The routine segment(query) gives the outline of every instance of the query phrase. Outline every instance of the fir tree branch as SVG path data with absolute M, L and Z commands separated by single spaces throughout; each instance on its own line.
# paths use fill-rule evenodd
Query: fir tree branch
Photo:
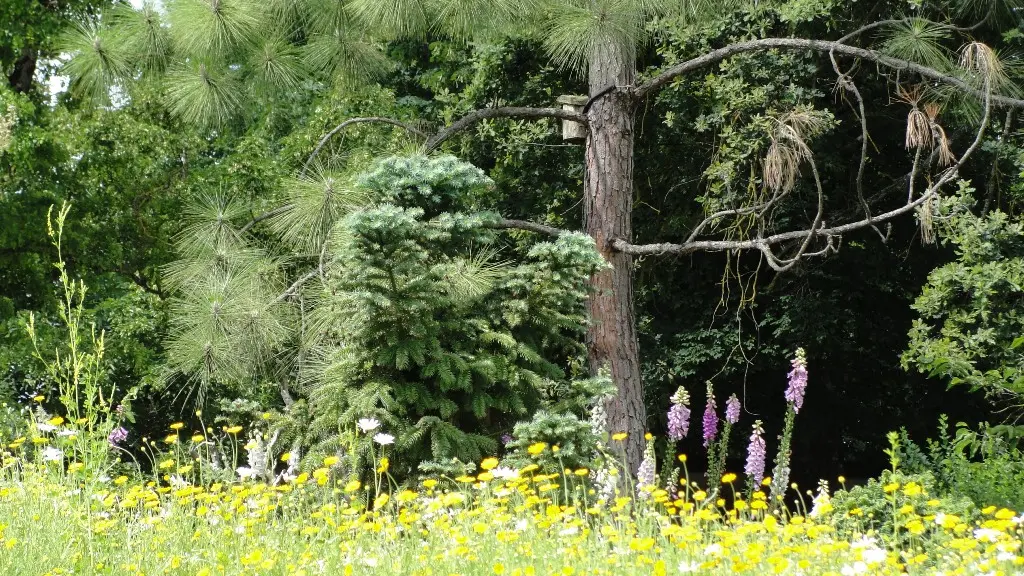
M 425 145 L 426 152 L 430 152 L 434 150 L 457 133 L 461 132 L 481 121 L 492 118 L 513 118 L 530 119 L 555 118 L 574 121 L 581 124 L 588 125 L 588 121 L 585 116 L 571 111 L 555 108 L 507 107 L 500 107 L 496 108 L 484 108 L 473 111 L 459 119 L 430 138 Z
M 947 84 L 982 98 L 986 97 L 984 91 L 976 89 L 961 79 L 920 64 L 888 56 L 877 51 L 847 45 L 838 42 L 795 38 L 765 38 L 736 43 L 710 52 L 668 68 L 657 76 L 639 85 L 633 92 L 636 101 L 641 101 L 679 77 L 689 73 L 718 63 L 730 57 L 740 54 L 772 49 L 791 50 L 807 50 L 833 53 L 869 60 L 893 69 L 915 73 L 925 78 Z M 992 103 L 1001 106 L 1024 107 L 1024 100 L 1003 96 L 991 95 Z

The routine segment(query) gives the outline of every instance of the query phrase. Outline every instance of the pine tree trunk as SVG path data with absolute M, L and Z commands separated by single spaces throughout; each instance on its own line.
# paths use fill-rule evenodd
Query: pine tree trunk
M 634 110 L 628 94 L 617 91 L 610 91 L 592 102 L 588 115 L 590 131 L 586 147 L 586 174 L 583 206 L 585 230 L 595 239 L 598 249 L 612 267 L 595 275 L 591 281 L 594 290 L 588 304 L 591 321 L 586 337 L 591 371 L 607 368 L 618 389 L 618 394 L 606 405 L 608 432 L 627 432 L 626 459 L 630 472 L 635 473 L 642 457 L 646 424 L 633 303 L 631 256 L 612 250 L 610 242 L 617 238 L 632 240 L 631 218 L 633 199 Z M 635 77 L 635 58 L 631 50 L 608 43 L 599 47 L 590 59 L 589 82 L 590 95 L 597 95 L 610 86 L 629 86 Z

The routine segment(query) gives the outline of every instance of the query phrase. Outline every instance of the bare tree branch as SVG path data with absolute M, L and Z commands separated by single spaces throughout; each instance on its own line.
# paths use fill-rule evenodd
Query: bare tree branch
M 240 235 L 245 233 L 255 225 L 260 222 L 292 209 L 294 205 L 290 203 L 264 213 L 252 219 L 241 228 L 238 233 Z
M 427 152 L 433 151 L 443 143 L 454 135 L 485 119 L 506 117 L 507 118 L 537 119 L 544 118 L 555 118 L 577 122 L 585 125 L 589 124 L 586 117 L 571 111 L 554 108 L 505 107 L 479 109 L 467 114 L 433 136 L 427 141 L 425 148 Z
M 569 231 L 537 223 L 521 220 L 507 219 L 503 219 L 493 223 L 485 224 L 486 227 L 497 229 L 518 229 L 537 233 L 557 237 L 570 232 Z
M 275 299 L 275 303 L 280 302 L 297 295 L 304 284 L 314 278 L 321 275 L 321 269 L 319 266 L 298 279 L 284 292 Z
M 861 130 L 861 152 L 859 165 L 855 183 L 857 195 L 865 214 L 866 218 L 871 219 L 870 207 L 865 198 L 863 191 L 863 182 L 868 156 L 868 149 L 870 137 L 868 128 L 865 103 L 859 90 L 849 74 L 842 71 L 835 57 L 834 51 L 829 51 L 829 58 L 838 77 L 838 86 L 854 95 L 857 104 L 856 113 L 860 122 Z M 878 234 L 884 244 L 889 238 L 879 230 L 876 225 L 871 227 Z
M 809 50 L 823 52 L 833 52 L 847 56 L 865 59 L 896 70 L 912 72 L 931 80 L 945 83 L 980 97 L 985 97 L 984 91 L 976 89 L 961 79 L 913 62 L 888 56 L 876 51 L 847 45 L 840 42 L 794 38 L 765 38 L 736 43 L 710 52 L 668 68 L 654 78 L 638 86 L 634 91 L 634 96 L 637 101 L 641 101 L 680 76 L 720 62 L 730 57 L 740 54 L 772 49 L 789 50 Z M 1024 100 L 1004 96 L 992 95 L 991 99 L 993 103 L 1003 106 L 1024 107 Z
M 990 212 L 996 193 L 998 186 L 1000 162 L 1000 150 L 1005 146 L 1010 134 L 1014 120 L 1014 109 L 1010 109 L 1007 113 L 999 141 L 986 186 L 986 192 L 981 211 L 982 216 Z
M 381 117 L 359 117 L 346 120 L 342 122 L 322 137 L 303 166 L 300 175 L 304 175 L 314 160 L 328 141 L 341 131 L 350 126 L 363 123 L 383 123 L 402 128 L 411 133 L 425 139 L 429 137 L 426 133 L 406 123 L 391 118 Z
M 980 146 L 990 122 L 994 99 L 990 78 L 984 78 L 984 114 L 974 140 L 955 164 L 944 170 L 937 180 L 929 186 L 919 198 L 913 200 L 913 184 L 916 178 L 920 149 L 916 155 L 910 179 L 910 195 L 906 204 L 890 211 L 838 226 L 826 227 L 822 222 L 822 194 L 816 168 L 812 158 L 811 165 L 819 195 L 819 209 L 814 223 L 810 229 L 786 232 L 744 240 L 691 240 L 682 244 L 666 243 L 635 245 L 621 238 L 612 240 L 611 245 L 614 249 L 634 256 L 672 254 L 681 255 L 702 251 L 723 251 L 756 250 L 763 252 L 773 270 L 785 270 L 801 258 L 817 255 L 823 255 L 835 250 L 833 243 L 835 237 L 891 220 L 914 210 L 937 195 L 940 189 L 955 178 L 967 160 Z M 772 250 L 772 246 L 792 241 L 803 238 L 803 243 L 795 256 L 781 261 Z M 826 247 L 816 252 L 806 252 L 812 241 L 819 238 L 826 240 Z

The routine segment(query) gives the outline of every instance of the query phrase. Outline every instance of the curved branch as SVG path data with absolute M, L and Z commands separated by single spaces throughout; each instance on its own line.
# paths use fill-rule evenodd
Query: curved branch
M 358 117 L 346 120 L 342 122 L 322 137 L 303 166 L 300 175 L 305 175 L 310 165 L 330 139 L 346 128 L 352 125 L 364 123 L 382 123 L 405 129 L 407 131 L 422 138 L 427 139 L 428 135 L 420 130 L 410 125 L 394 119 L 383 117 Z
M 870 207 L 865 198 L 863 190 L 864 175 L 868 158 L 868 147 L 870 138 L 867 121 L 866 110 L 863 98 L 859 90 L 849 74 L 841 70 L 835 56 L 834 51 L 829 51 L 829 58 L 838 77 L 837 81 L 840 88 L 848 91 L 854 95 L 857 105 L 856 111 L 861 127 L 861 149 L 860 160 L 855 184 L 858 198 L 864 211 L 866 218 L 871 219 Z M 888 236 L 882 233 L 876 226 L 872 226 L 873 230 L 878 234 L 884 244 L 888 241 Z
M 518 229 L 556 237 L 568 233 L 570 231 L 528 221 L 509 219 L 503 219 L 498 221 L 486 224 L 485 227 L 497 229 Z
M 961 79 L 920 64 L 888 56 L 876 51 L 847 45 L 840 42 L 794 38 L 765 38 L 736 43 L 710 52 L 703 55 L 670 67 L 654 78 L 638 86 L 634 92 L 634 98 L 638 101 L 643 100 L 678 77 L 686 74 L 718 63 L 730 57 L 740 54 L 772 49 L 789 50 L 808 50 L 822 52 L 833 52 L 847 56 L 865 59 L 896 70 L 912 72 L 931 80 L 945 83 L 980 97 L 985 97 L 984 92 L 971 86 Z M 993 104 L 1017 107 L 1024 107 L 1024 100 L 1004 96 L 992 95 Z
M 239 230 L 238 234 L 242 235 L 258 223 L 282 213 L 286 212 L 294 207 L 294 204 L 290 203 L 264 213 L 259 216 L 255 217 L 247 223 Z
M 571 111 L 555 108 L 507 107 L 499 107 L 497 108 L 485 108 L 476 110 L 467 114 L 433 136 L 426 143 L 425 148 L 427 152 L 433 151 L 444 142 L 456 134 L 468 128 L 481 121 L 492 118 L 517 118 L 528 119 L 555 118 L 574 121 L 581 124 L 588 125 L 588 121 L 585 116 Z

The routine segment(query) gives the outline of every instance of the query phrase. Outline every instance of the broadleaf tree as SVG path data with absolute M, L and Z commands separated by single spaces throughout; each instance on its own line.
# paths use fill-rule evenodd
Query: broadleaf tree
M 175 0 L 166 4 L 171 47 L 157 56 L 154 42 L 129 39 L 132 30 L 113 17 L 100 19 L 99 27 L 80 29 L 99 38 L 117 38 L 126 53 L 101 66 L 81 66 L 74 82 L 83 87 L 131 82 L 162 74 L 169 109 L 182 120 L 222 130 L 297 86 L 365 82 L 388 70 L 383 44 L 393 40 L 422 41 L 437 35 L 480 42 L 507 35 L 535 39 L 544 45 L 552 63 L 578 74 L 588 87 L 584 105 L 576 109 L 493 106 L 473 111 L 424 137 L 424 126 L 389 118 L 353 118 L 326 134 L 313 155 L 345 127 L 364 122 L 385 122 L 406 129 L 424 152 L 433 152 L 480 122 L 496 118 L 556 119 L 586 126 L 582 227 L 611 266 L 592 275 L 586 343 L 591 371 L 607 368 L 619 392 L 607 403 L 608 429 L 628 432 L 627 459 L 634 469 L 640 460 L 646 423 L 633 302 L 633 259 L 640 256 L 683 255 L 704 251 L 755 252 L 776 272 L 789 270 L 808 257 L 825 256 L 837 250 L 843 234 L 872 229 L 884 240 L 883 224 L 916 213 L 926 232 L 940 192 L 958 179 L 960 170 L 981 144 L 995 109 L 1021 107 L 1010 68 L 990 46 L 974 39 L 976 31 L 998 31 L 1016 23 L 1017 0 L 948 0 L 906 3 L 914 17 L 879 20 L 829 39 L 766 36 L 753 29 L 748 38 L 641 71 L 641 57 L 661 20 L 718 18 L 732 10 L 778 10 L 795 15 L 805 8 L 803 0 L 705 2 L 701 0 L 355 0 L 250 3 L 246 0 Z M 831 126 L 827 115 L 812 108 L 777 110 L 761 118 L 759 144 L 752 144 L 751 169 L 759 172 L 750 194 L 725 198 L 680 242 L 633 243 L 634 149 L 637 110 L 661 92 L 675 90 L 679 79 L 714 69 L 730 60 L 768 51 L 816 53 L 829 65 L 821 67 L 850 103 L 850 119 L 861 127 L 862 149 L 850 168 L 857 171 L 856 191 L 863 209 L 859 215 L 832 214 L 814 156 L 815 135 Z M 873 68 L 891 80 L 893 97 L 908 105 L 906 145 L 910 151 L 907 175 L 895 183 L 901 202 L 875 200 L 864 191 L 864 175 L 870 154 L 870 133 L 857 79 Z M 812 192 L 806 224 L 780 228 L 773 215 L 804 188 Z M 939 120 L 943 107 L 974 123 L 976 137 L 954 149 Z M 541 223 L 507 219 L 489 224 L 558 236 L 567 232 Z M 76 59 L 103 57 L 79 41 Z M 154 39 L 162 29 L 153 24 L 133 29 Z M 121 62 L 132 63 L 132 73 L 115 77 Z M 165 61 L 167 72 L 145 63 Z

